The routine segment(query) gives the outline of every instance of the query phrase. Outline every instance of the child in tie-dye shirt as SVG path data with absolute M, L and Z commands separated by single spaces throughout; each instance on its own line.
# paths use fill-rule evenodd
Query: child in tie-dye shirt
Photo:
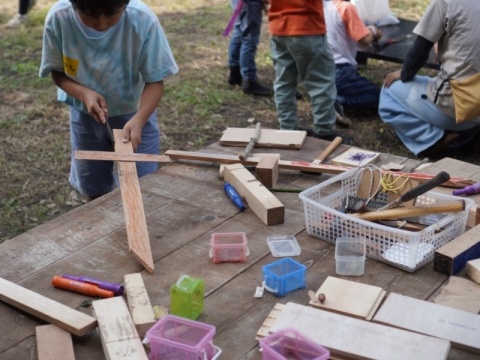
M 112 128 L 123 129 L 123 142 L 131 141 L 134 149 L 141 153 L 159 154 L 160 138 L 156 114 L 156 109 L 163 95 L 165 78 L 178 72 L 169 44 L 156 15 L 141 0 L 60 0 L 53 5 L 46 17 L 44 32 L 42 58 L 39 75 L 46 78 L 50 73 L 58 89 L 58 100 L 70 105 L 70 117 L 72 161 L 69 181 L 77 190 L 91 200 L 115 189 L 115 180 L 112 162 L 76 160 L 72 157 L 76 150 L 111 151 L 105 124 L 107 120 Z M 138 176 L 143 176 L 158 169 L 156 163 L 137 163 Z

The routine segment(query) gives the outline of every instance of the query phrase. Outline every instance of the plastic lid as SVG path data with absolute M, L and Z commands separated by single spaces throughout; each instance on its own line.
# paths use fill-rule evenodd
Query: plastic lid
M 278 257 L 297 256 L 301 254 L 301 249 L 294 235 L 278 235 L 276 236 L 267 237 L 267 243 L 271 252 L 273 257 Z

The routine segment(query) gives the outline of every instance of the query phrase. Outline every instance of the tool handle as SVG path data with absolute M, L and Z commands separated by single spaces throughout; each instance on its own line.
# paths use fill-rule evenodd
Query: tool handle
M 319 164 L 323 162 L 342 142 L 342 137 L 338 136 L 337 135 L 319 156 L 315 159 L 314 164 Z
M 450 175 L 443 170 L 434 177 L 428 181 L 421 184 L 415 187 L 404 194 L 399 198 L 399 203 L 406 202 L 415 198 L 440 185 L 445 182 L 450 180 Z
M 364 220 L 375 221 L 379 220 L 398 219 L 406 217 L 412 217 L 438 213 L 456 212 L 465 211 L 465 203 L 462 199 L 462 201 L 447 202 L 447 203 L 436 205 L 414 206 L 409 207 L 397 208 L 386 210 L 351 214 L 351 215 Z

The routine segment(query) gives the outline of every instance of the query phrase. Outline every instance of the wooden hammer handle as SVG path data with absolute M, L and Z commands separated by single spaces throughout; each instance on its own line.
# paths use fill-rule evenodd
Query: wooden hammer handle
M 386 210 L 352 214 L 352 216 L 365 220 L 371 221 L 382 220 L 397 219 L 401 218 L 419 216 L 438 213 L 455 212 L 459 212 L 465 210 L 465 204 L 464 199 L 460 201 L 454 201 L 436 205 L 414 206 L 405 207 Z
M 323 162 L 342 142 L 342 138 L 338 136 L 325 148 L 325 149 L 313 162 L 313 164 L 318 164 L 323 163 Z

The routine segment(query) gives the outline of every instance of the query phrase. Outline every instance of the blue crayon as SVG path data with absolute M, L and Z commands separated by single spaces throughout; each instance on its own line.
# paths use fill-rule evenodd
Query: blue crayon
M 241 197 L 235 189 L 230 183 L 226 182 L 224 185 L 224 189 L 227 194 L 232 201 L 240 210 L 240 211 L 244 211 L 246 207 L 245 206 Z

